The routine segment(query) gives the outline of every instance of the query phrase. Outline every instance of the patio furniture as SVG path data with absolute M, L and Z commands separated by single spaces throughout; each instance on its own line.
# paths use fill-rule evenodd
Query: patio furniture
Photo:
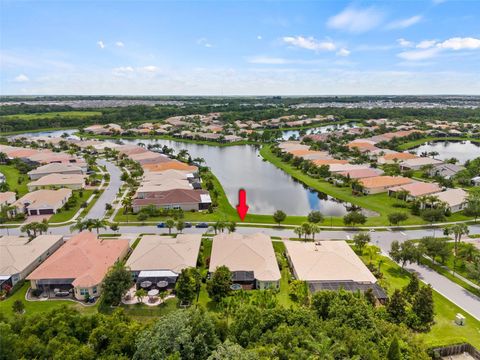
M 150 281 L 144 281 L 140 283 L 140 287 L 146 289 L 151 287 L 152 286 L 152 282 Z
M 156 301 L 156 297 L 159 293 L 159 290 L 157 289 L 153 289 L 149 291 L 148 290 L 149 301 L 150 303 L 154 303 Z
M 240 284 L 232 284 L 230 287 L 230 289 L 236 291 L 234 290 L 238 290 L 242 289 L 242 286 Z
M 164 280 L 160 281 L 157 283 L 157 287 L 160 288 L 166 288 L 168 286 L 168 282 L 166 281 L 162 281 Z

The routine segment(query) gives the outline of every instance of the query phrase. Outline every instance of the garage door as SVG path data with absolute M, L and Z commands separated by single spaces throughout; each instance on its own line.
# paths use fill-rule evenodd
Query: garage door
M 30 215 L 38 215 L 38 214 L 37 210 L 30 210 L 29 213 L 30 211 Z
M 39 212 L 40 215 L 51 214 L 53 214 L 53 212 L 54 214 L 53 209 L 40 209 Z

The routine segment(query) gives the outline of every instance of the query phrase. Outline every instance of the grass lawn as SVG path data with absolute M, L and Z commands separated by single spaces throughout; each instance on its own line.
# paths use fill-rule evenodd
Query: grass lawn
M 72 307 L 78 310 L 83 313 L 91 313 L 96 312 L 98 307 L 97 304 L 90 306 L 84 306 L 74 301 L 62 300 L 34 301 L 25 301 L 25 295 L 30 286 L 30 282 L 27 282 L 10 297 L 3 301 L 0 301 L 0 313 L 4 314 L 7 316 L 13 316 L 14 314 L 12 309 L 12 305 L 15 300 L 20 300 L 24 303 L 25 307 L 25 313 L 29 314 L 41 312 L 45 312 L 64 306 Z
M 9 191 L 18 191 L 18 196 L 20 197 L 28 193 L 27 183 L 29 182 L 28 175 L 20 173 L 14 166 L 10 165 L 0 165 L 0 172 L 4 174 L 6 178 L 6 181 L 9 187 Z M 20 183 L 19 181 L 20 178 Z
M 434 290 L 433 295 L 435 306 L 435 323 L 428 333 L 420 333 L 419 337 L 424 340 L 429 347 L 434 347 L 448 345 L 458 343 L 468 342 L 478 348 L 480 347 L 480 322 L 462 310 L 457 306 L 435 291 Z M 411 274 L 402 268 L 387 257 L 378 256 L 373 262 L 378 266 L 378 260 L 382 260 L 381 270 L 384 276 L 384 279 L 379 280 L 379 284 L 391 295 L 396 288 L 402 288 L 408 284 Z M 456 313 L 462 313 L 466 318 L 466 326 L 457 326 L 454 322 Z M 370 262 L 364 255 L 361 259 L 366 263 Z
M 83 195 L 84 196 L 80 197 L 80 190 L 74 190 L 73 193 L 77 196 L 77 201 L 76 205 L 68 210 L 63 209 L 59 212 L 53 215 L 49 220 L 50 223 L 54 223 L 63 222 L 70 220 L 77 212 L 80 208 L 83 202 L 85 202 L 92 194 L 94 190 L 83 190 Z
M 25 114 L 21 114 L 5 115 L 0 118 L 4 120 L 15 119 L 30 120 L 39 119 L 53 119 L 62 117 L 63 118 L 86 118 L 94 116 L 99 116 L 103 113 L 99 111 L 66 111 L 64 112 L 49 112 L 43 113 Z
M 480 142 L 480 139 L 471 138 L 467 137 L 427 137 L 425 138 L 419 139 L 405 143 L 399 146 L 399 150 L 407 150 L 418 146 L 421 145 L 426 142 L 437 141 L 465 141 Z

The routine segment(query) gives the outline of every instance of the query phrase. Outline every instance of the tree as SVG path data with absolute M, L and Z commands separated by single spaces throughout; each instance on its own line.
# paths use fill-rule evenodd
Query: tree
M 388 301 L 386 306 L 386 310 L 389 315 L 390 319 L 395 323 L 400 324 L 405 320 L 407 312 L 406 311 L 406 303 L 402 293 L 399 289 L 395 289 L 394 293 L 392 295 Z
M 469 231 L 468 226 L 464 223 L 459 223 L 444 229 L 444 233 L 447 235 L 453 234 L 454 236 L 454 255 L 457 256 L 458 245 L 461 241 L 461 237 L 464 235 L 468 235 Z
M 148 218 L 149 217 L 147 213 L 143 212 L 140 212 L 137 217 L 138 220 L 142 222 L 146 221 Z
M 116 223 L 112 223 L 114 224 L 110 225 L 110 228 L 113 232 L 117 232 L 119 229 L 119 225 Z
M 303 231 L 302 227 L 295 227 L 293 231 L 298 237 L 300 239 L 301 239 L 303 235 Z
M 221 266 L 216 268 L 215 272 L 212 274 L 211 278 L 207 283 L 207 291 L 209 295 L 212 300 L 218 303 L 229 294 L 231 290 L 232 280 L 232 275 L 228 267 L 225 266 Z
M 419 246 L 421 246 L 425 255 L 429 256 L 435 263 L 435 258 L 438 256 L 443 264 L 447 260 L 451 253 L 449 244 L 447 239 L 438 238 L 430 237 L 424 237 L 420 239 Z
M 401 212 L 397 212 L 395 213 L 391 213 L 388 215 L 388 219 L 391 225 L 397 225 L 401 222 L 405 221 L 408 219 L 408 215 L 405 213 Z
M 404 267 L 407 262 L 419 261 L 420 256 L 422 255 L 419 250 L 415 244 L 412 240 L 408 240 L 400 244 L 396 241 L 392 242 L 390 253 L 389 253 L 393 260 L 401 264 L 402 268 Z
M 365 250 L 366 250 L 366 254 L 368 257 L 370 262 L 372 262 L 373 259 L 376 258 L 377 254 L 381 251 L 380 250 L 377 246 L 369 245 L 371 246 L 367 246 Z
M 387 360 L 400 360 L 402 359 L 398 338 L 395 336 L 391 342 L 388 351 L 387 356 Z
M 314 223 L 312 223 L 311 225 L 310 223 L 310 228 L 312 236 L 312 240 L 315 241 L 315 234 L 321 233 L 320 232 L 321 230 L 320 226 L 319 226 Z
M 175 226 L 178 232 L 181 233 L 182 233 L 183 229 L 185 228 L 185 224 L 183 220 L 178 220 Z
M 120 302 L 122 297 L 131 286 L 132 280 L 130 269 L 127 268 L 123 262 L 116 262 L 110 269 L 106 275 L 103 281 L 102 285 L 103 301 L 108 305 L 118 305 Z
M 217 347 L 208 358 L 208 360 L 256 360 L 259 358 L 254 351 L 250 350 L 245 350 L 243 347 L 228 340 L 223 343 L 218 345 Z
M 421 212 L 421 215 L 422 219 L 432 224 L 435 222 L 439 222 L 445 220 L 445 210 L 442 208 L 432 208 L 430 209 L 426 209 Z
M 311 224 L 307 222 L 305 222 L 301 224 L 301 228 L 303 233 L 305 236 L 305 240 L 307 240 L 307 238 L 311 233 Z
M 99 229 L 101 228 L 105 229 L 107 228 L 106 223 L 104 220 L 98 219 L 90 219 L 90 226 L 95 229 L 96 229 L 97 234 L 99 234 Z
M 366 216 L 358 211 L 352 211 L 354 212 L 350 212 L 343 217 L 343 221 L 345 225 L 350 225 L 354 226 L 357 224 L 365 224 L 366 220 Z
M 477 222 L 478 217 L 480 217 L 480 190 L 475 190 L 477 191 L 472 191 L 468 194 L 467 199 L 467 205 L 465 209 L 465 214 L 469 216 L 473 216 L 475 218 L 475 222 Z
M 412 305 L 412 310 L 418 320 L 420 329 L 428 329 L 433 322 L 435 313 L 434 312 L 434 305 L 433 298 L 432 289 L 430 285 L 421 287 L 415 296 Z
M 176 295 L 180 302 L 186 304 L 191 304 L 195 297 L 200 286 L 200 276 L 198 272 L 195 268 L 184 268 L 180 273 L 175 286 Z
M 15 300 L 12 305 L 12 309 L 15 313 L 20 314 L 24 312 L 25 306 L 23 302 L 24 301 L 19 300 Z
M 235 232 L 236 228 L 236 223 L 232 221 L 227 223 L 227 228 L 229 232 L 230 233 Z
M 141 303 L 144 297 L 147 296 L 147 291 L 145 289 L 141 288 L 137 290 L 136 289 L 135 296 L 136 297 L 138 302 Z
M 165 225 L 168 229 L 169 230 L 169 234 L 171 234 L 171 230 L 174 226 L 175 228 L 175 222 L 174 220 L 169 218 L 165 221 Z
M 286 215 L 282 210 L 278 210 L 273 214 L 273 218 L 276 223 L 280 226 L 280 224 L 286 219 Z
M 363 254 L 363 250 L 366 245 L 371 241 L 371 239 L 369 234 L 365 232 L 361 232 L 361 233 L 356 234 L 353 239 L 355 245 L 360 254 Z
M 409 283 L 402 289 L 402 292 L 406 298 L 410 301 L 416 294 L 420 288 L 420 283 L 418 277 L 416 273 L 412 273 L 410 279 Z
M 324 218 L 323 217 L 322 213 L 319 211 L 311 211 L 308 215 L 308 221 L 316 224 L 322 222 Z
M 290 295 L 291 299 L 301 305 L 308 305 L 310 301 L 308 286 L 306 282 L 301 280 L 293 280 L 290 284 L 289 297 Z

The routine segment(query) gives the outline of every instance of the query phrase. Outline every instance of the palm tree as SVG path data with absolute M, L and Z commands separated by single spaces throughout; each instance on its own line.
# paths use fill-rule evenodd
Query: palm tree
M 371 246 L 367 246 L 365 250 L 370 262 L 374 259 L 379 252 L 381 250 L 377 247 L 372 245 Z
M 320 233 L 321 229 L 319 225 L 312 223 L 314 224 L 310 224 L 310 228 L 312 236 L 312 240 L 315 241 L 315 234 Z
M 184 149 L 183 149 L 179 151 L 177 155 L 178 158 L 183 159 L 187 158 L 189 155 L 189 154 L 188 150 Z
M 172 219 L 168 219 L 165 221 L 165 225 L 169 230 L 169 234 L 171 234 L 171 230 L 174 226 L 175 228 L 175 221 Z
M 227 225 L 227 226 L 229 233 L 235 232 L 236 228 L 236 223 L 232 221 L 233 222 L 229 222 Z
M 86 221 L 90 221 L 89 226 L 89 227 L 94 228 L 96 229 L 97 233 L 98 235 L 99 233 L 99 229 L 101 228 L 106 229 L 106 223 L 104 220 L 96 219 L 90 219 Z
M 307 236 L 311 234 L 311 224 L 307 222 L 303 222 L 301 226 L 303 234 L 305 235 L 305 240 L 307 240 Z
M 204 163 L 205 163 L 205 162 L 204 158 L 201 157 L 197 157 L 192 160 L 199 165 L 200 165 Z
M 141 288 L 137 290 L 136 289 L 135 296 L 136 297 L 138 302 L 141 303 L 144 297 L 147 296 L 147 291 L 142 288 Z
M 301 239 L 303 234 L 303 229 L 301 227 L 297 227 L 293 230 L 294 232 L 298 237 L 299 238 Z
M 464 235 L 468 235 L 469 231 L 468 226 L 464 223 L 460 223 L 454 225 L 450 227 L 445 228 L 445 232 L 447 235 L 452 234 L 454 234 L 454 255 L 456 258 L 457 254 L 458 245 L 461 241 L 461 237 Z

